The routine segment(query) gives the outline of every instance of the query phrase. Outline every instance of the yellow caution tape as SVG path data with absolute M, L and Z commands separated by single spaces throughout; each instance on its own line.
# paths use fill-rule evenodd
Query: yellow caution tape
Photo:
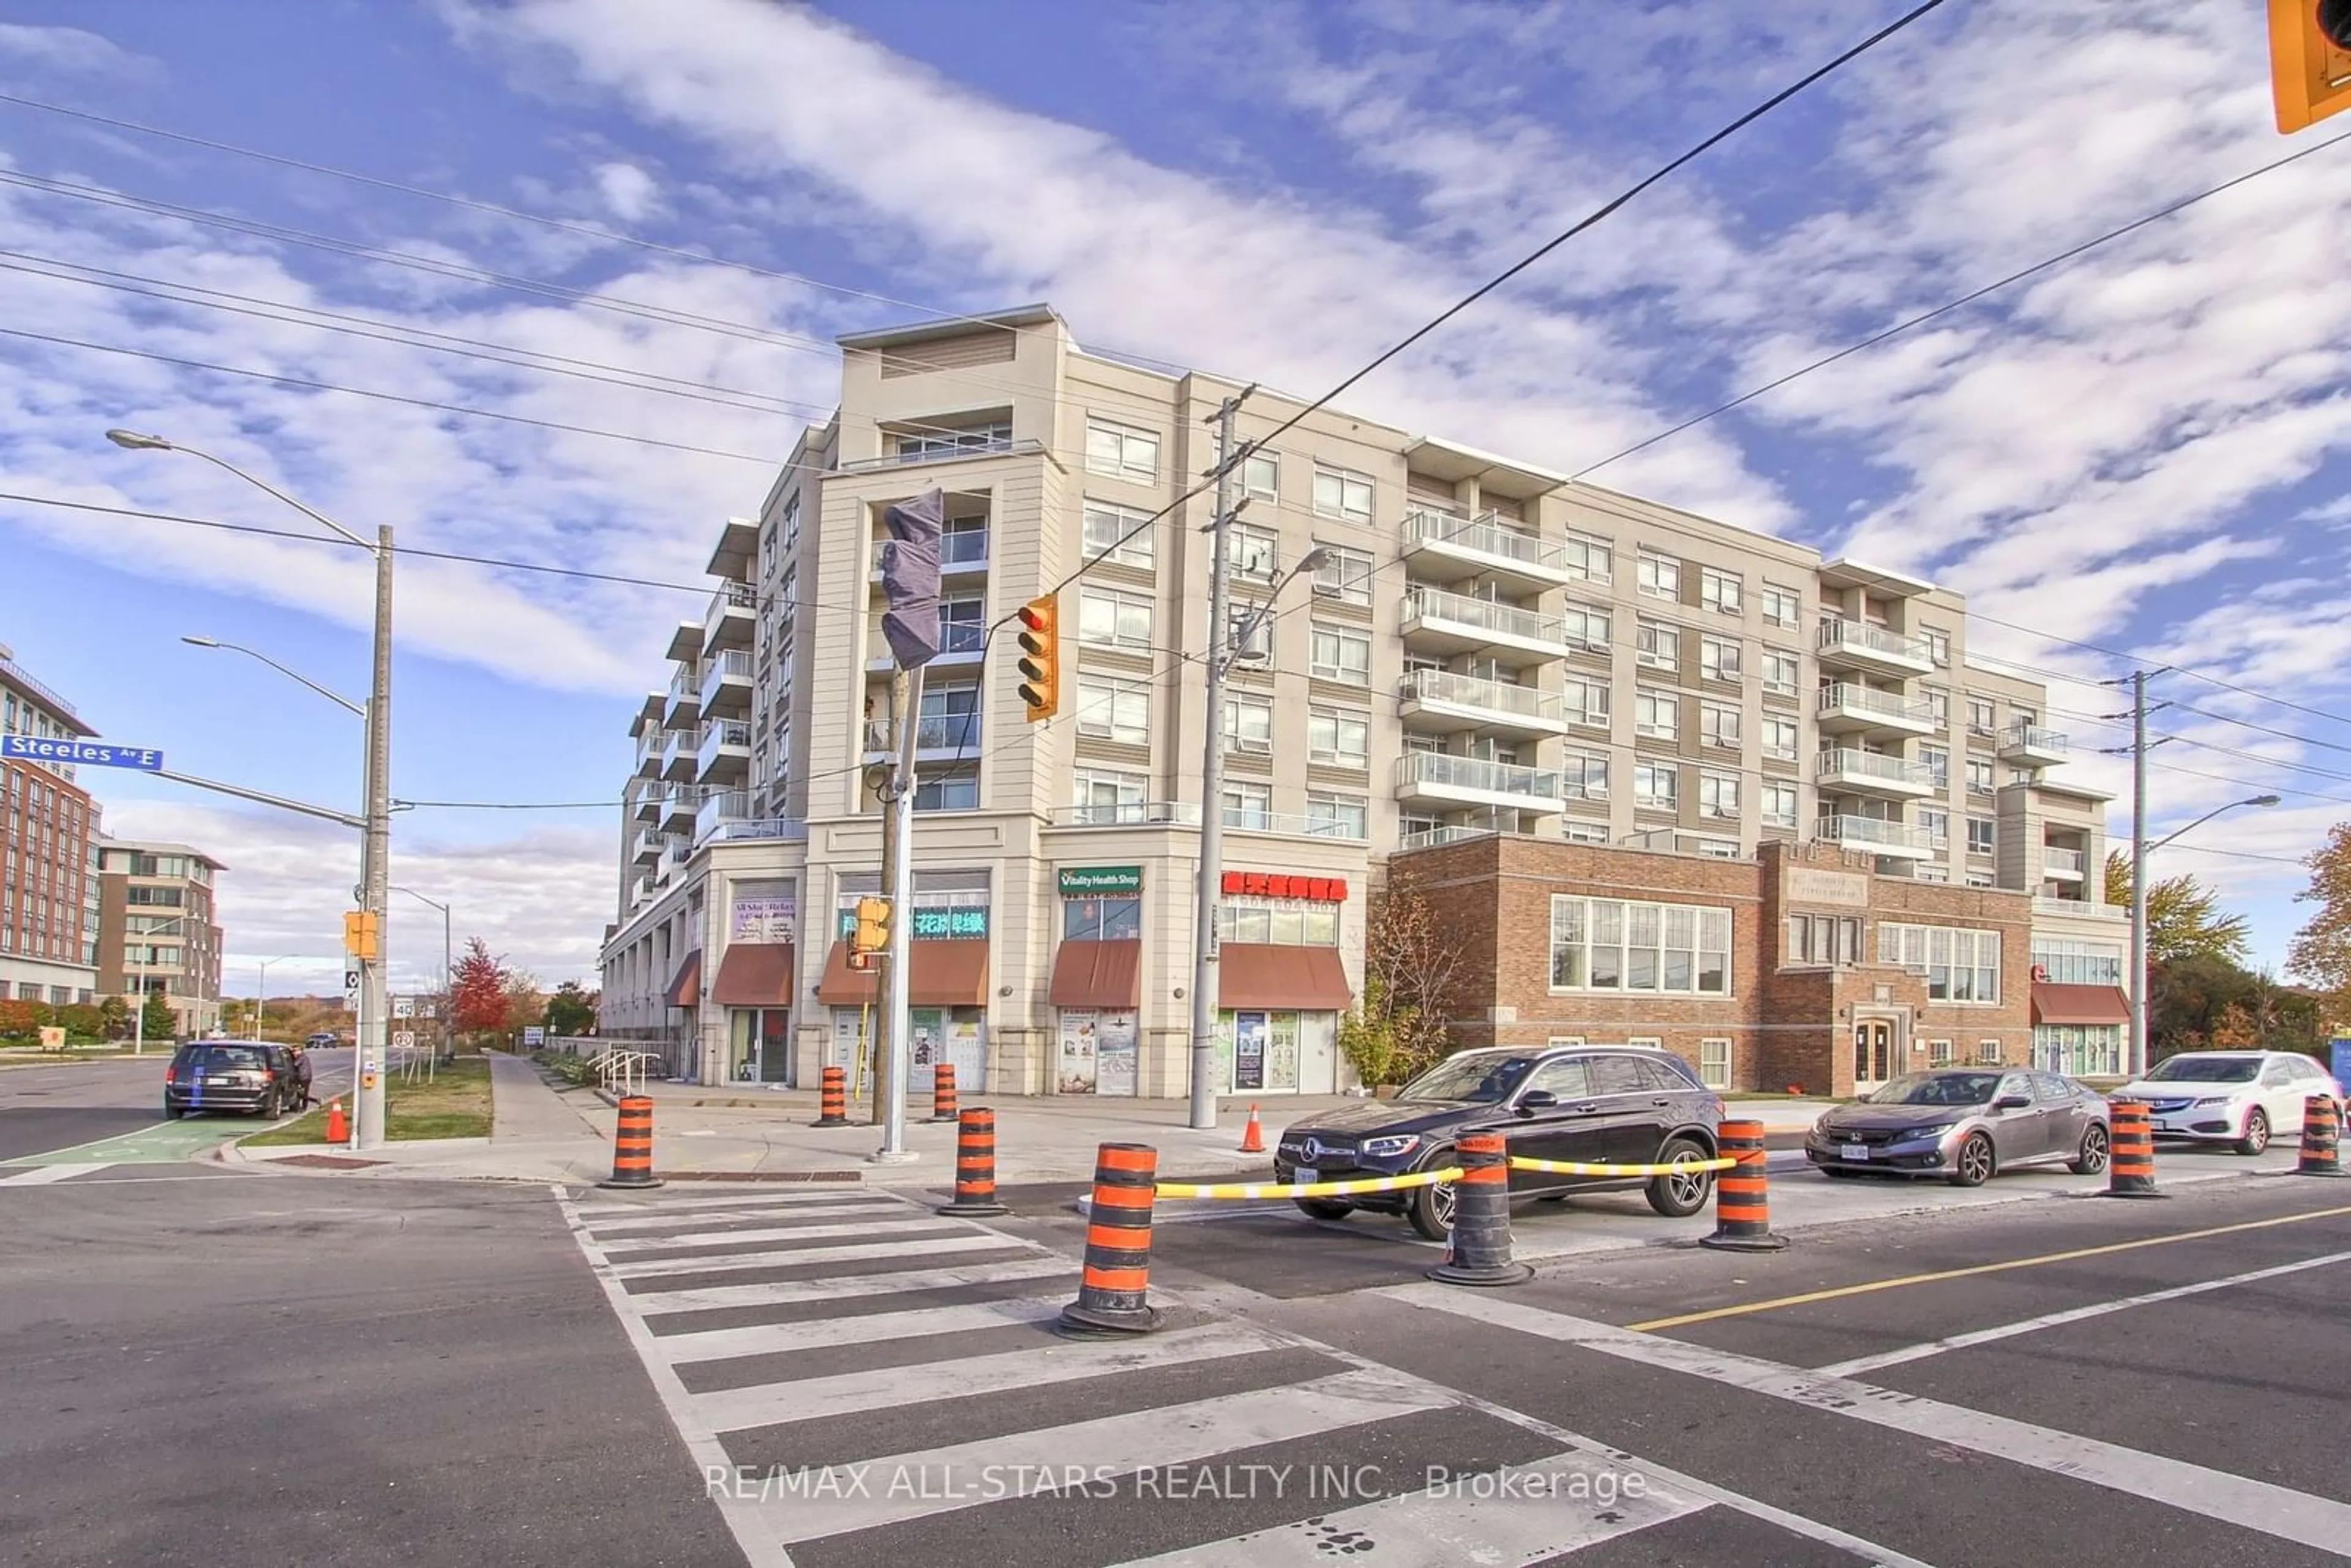
M 1362 1193 L 1396 1190 L 1458 1181 L 1464 1173 L 1458 1166 L 1396 1176 L 1294 1185 L 1265 1184 L 1191 1184 L 1161 1182 L 1155 1185 L 1156 1196 L 1167 1198 L 1294 1198 L 1344 1196 Z
M 1651 1176 L 1689 1172 L 1702 1172 L 1729 1169 L 1740 1162 L 1729 1157 L 1687 1161 L 1670 1165 L 1651 1164 L 1629 1165 L 1550 1161 L 1513 1156 L 1508 1162 L 1511 1167 L 1552 1174 L 1604 1176 Z

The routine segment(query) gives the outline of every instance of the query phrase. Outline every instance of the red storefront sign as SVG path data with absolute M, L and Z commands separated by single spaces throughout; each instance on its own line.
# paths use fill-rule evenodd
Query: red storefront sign
M 1223 894 L 1337 903 L 1346 902 L 1348 894 L 1347 882 L 1342 878 L 1256 872 L 1225 871 L 1222 880 Z

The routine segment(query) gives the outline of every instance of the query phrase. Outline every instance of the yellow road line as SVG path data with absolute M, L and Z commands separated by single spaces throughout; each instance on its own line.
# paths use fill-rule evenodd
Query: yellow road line
M 2349 1206 L 1998 1262 L 1922 1273 L 1823 1290 L 1627 1324 L 1632 1332 L 1656 1332 L 1754 1313 L 1913 1286 L 2115 1254 L 2152 1247 L 2351 1215 Z

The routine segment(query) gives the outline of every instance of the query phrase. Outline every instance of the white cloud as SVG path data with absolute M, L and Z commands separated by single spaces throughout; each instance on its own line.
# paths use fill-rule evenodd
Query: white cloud
M 636 165 L 622 161 L 600 164 L 593 172 L 602 198 L 614 215 L 624 223 L 636 223 L 659 212 L 664 204 L 660 189 L 651 175 Z
M 128 51 L 98 34 L 68 26 L 48 26 L 0 23 L 0 68 L 20 65 L 46 72 L 145 79 L 160 74 L 160 68 L 152 58 Z

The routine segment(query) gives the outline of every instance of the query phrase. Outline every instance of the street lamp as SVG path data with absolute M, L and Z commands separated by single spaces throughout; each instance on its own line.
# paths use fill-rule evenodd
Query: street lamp
M 134 1025 L 134 1056 L 143 1054 L 143 1023 L 148 996 L 144 984 L 147 963 L 143 957 L 134 966 L 129 958 L 131 945 L 127 938 L 131 934 L 126 929 L 125 954 L 125 971 L 133 979 L 132 989 L 136 1001 L 133 1010 Z M 187 915 L 168 918 L 142 928 L 137 935 L 146 937 L 162 936 L 172 927 L 184 925 Z
M 2126 1063 L 2127 1076 L 2135 1082 L 2147 1070 L 2147 857 L 2199 826 L 2230 810 L 2248 807 L 2268 808 L 2281 803 L 2278 794 L 2263 794 L 2228 803 L 2216 808 L 2152 844 L 2144 844 L 2144 822 L 2134 821 L 2134 837 L 2143 845 L 2134 856 L 2130 933 L 2132 986 L 2128 998 L 2129 1030 L 2129 1060 Z
M 192 646 L 236 652 L 253 658 L 363 719 L 366 712 L 364 706 L 349 699 L 249 646 L 203 636 L 183 635 L 180 641 Z
M 440 1022 L 444 1047 L 448 1046 L 454 1040 L 454 1020 L 450 1015 L 453 1009 L 453 954 L 451 905 L 435 900 L 405 886 L 395 886 L 391 890 L 405 894 L 438 910 L 444 916 L 444 981 L 441 1003 L 442 1016 Z
M 215 455 L 159 436 L 116 428 L 106 432 L 108 440 L 127 450 L 180 452 L 203 459 L 270 495 L 349 542 L 373 551 L 375 570 L 371 696 L 363 710 L 366 722 L 364 837 L 359 898 L 362 912 L 374 916 L 378 945 L 375 957 L 358 957 L 361 979 L 352 1147 L 379 1146 L 383 1138 L 385 1082 L 382 1069 L 388 1033 L 387 970 L 383 956 L 388 924 L 390 808 L 390 709 L 393 529 L 380 525 L 373 543 L 266 481 Z
M 263 1011 L 266 1005 L 266 978 L 267 969 L 274 964 L 292 961 L 305 956 L 288 955 L 260 962 L 251 1036 L 254 1041 L 261 1041 Z

